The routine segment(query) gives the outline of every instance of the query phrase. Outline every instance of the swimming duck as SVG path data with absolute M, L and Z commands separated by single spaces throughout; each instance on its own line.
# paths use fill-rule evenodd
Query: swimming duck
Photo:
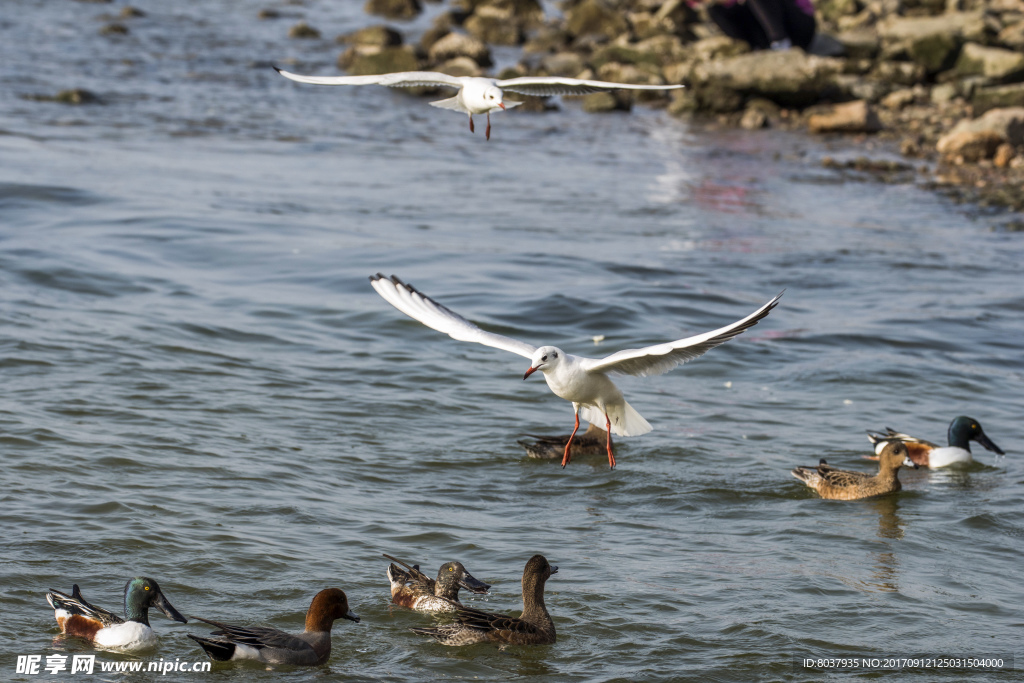
M 478 594 L 487 594 L 490 585 L 477 580 L 458 562 L 447 562 L 440 567 L 436 581 L 423 574 L 419 569 L 419 565 L 412 566 L 387 554 L 382 555 L 393 562 L 387 569 L 387 575 L 391 585 L 392 602 L 397 605 L 427 612 L 451 612 L 462 606 L 458 599 L 460 586 Z M 402 565 L 406 570 L 401 569 L 395 563 Z
M 869 497 L 900 491 L 902 487 L 897 476 L 898 469 L 902 466 L 910 466 L 917 470 L 918 465 L 909 458 L 907 447 L 902 441 L 888 441 L 880 454 L 880 467 L 877 475 L 859 472 L 836 469 L 828 465 L 825 459 L 821 459 L 817 467 L 798 467 L 792 470 L 793 475 L 818 492 L 821 497 L 826 499 L 851 500 Z
M 941 447 L 934 443 L 906 435 L 887 428 L 885 434 L 868 432 L 868 440 L 875 445 L 876 456 L 866 456 L 870 459 L 877 459 L 877 455 L 887 440 L 900 440 L 906 444 L 911 458 L 917 465 L 932 468 L 946 467 L 953 464 L 972 462 L 969 441 L 974 440 L 990 451 L 1004 456 L 1004 451 L 991 441 L 983 431 L 979 422 L 969 417 L 959 416 L 952 421 L 948 430 L 948 446 Z
M 222 624 L 197 615 L 192 617 L 220 629 L 210 634 L 216 638 L 194 636 L 189 633 L 188 637 L 199 643 L 213 661 L 236 661 L 242 659 L 253 659 L 268 664 L 288 664 L 303 667 L 316 667 L 325 663 L 331 655 L 331 628 L 337 618 L 346 618 L 358 624 L 360 618 L 348 608 L 348 598 L 343 590 L 336 588 L 327 588 L 315 595 L 306 612 L 306 630 L 295 635 L 264 626 L 245 627 Z
M 321 665 L 328 660 L 331 650 L 331 631 L 334 621 L 341 617 L 358 623 L 361 619 L 349 609 L 346 593 L 336 588 L 329 588 L 321 591 L 314 597 L 306 614 L 304 632 L 294 635 L 269 627 L 247 627 L 235 626 L 197 617 L 192 617 L 219 628 L 210 637 L 188 636 L 199 644 L 213 661 L 253 660 L 270 664 L 285 664 L 311 666 Z
M 604 455 L 606 448 L 606 444 L 611 442 L 610 437 L 606 431 L 594 424 L 590 424 L 585 432 L 574 439 L 569 452 L 570 460 L 579 456 Z M 518 440 L 519 444 L 525 447 L 528 457 L 542 459 L 552 459 L 564 457 L 565 446 L 569 439 L 569 435 L 555 436 L 544 436 L 528 435 L 536 441 Z
M 82 637 L 101 647 L 119 649 L 128 651 L 145 649 L 154 646 L 158 639 L 148 620 L 149 607 L 160 609 L 168 618 L 187 624 L 187 619 L 172 606 L 163 594 L 156 581 L 145 577 L 135 577 L 127 582 L 124 591 L 125 619 L 109 611 L 92 605 L 83 598 L 78 585 L 74 583 L 71 595 L 52 589 L 46 595 L 47 601 L 54 610 L 55 619 L 64 634 Z
M 413 632 L 432 636 L 444 645 L 455 646 L 486 642 L 520 645 L 541 644 L 552 644 L 557 641 L 554 624 L 545 606 L 543 593 L 546 580 L 559 569 L 555 566 L 551 566 L 543 555 L 535 555 L 526 564 L 522 580 L 524 610 L 519 618 L 462 607 L 456 609 L 456 623 L 442 625 L 432 628 L 413 628 Z

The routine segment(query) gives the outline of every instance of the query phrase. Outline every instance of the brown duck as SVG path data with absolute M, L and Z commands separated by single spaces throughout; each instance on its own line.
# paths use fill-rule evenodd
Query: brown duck
M 413 628 L 413 632 L 432 636 L 444 645 L 456 646 L 487 642 L 518 645 L 551 644 L 557 642 L 554 624 L 545 606 L 543 593 L 546 581 L 559 568 L 550 565 L 543 555 L 534 555 L 525 566 L 522 580 L 524 609 L 519 618 L 461 607 L 455 611 L 456 623 L 442 625 L 432 628 Z
M 908 466 L 917 469 L 918 465 L 910 459 L 906 445 L 900 441 L 891 441 L 881 450 L 879 472 L 875 475 L 859 472 L 836 469 L 828 465 L 823 458 L 817 467 L 800 466 L 792 470 L 793 475 L 818 492 L 821 497 L 826 499 L 851 500 L 897 492 L 902 488 L 897 476 L 898 469 L 902 466 Z
M 604 455 L 606 448 L 606 444 L 611 444 L 611 438 L 605 430 L 591 423 L 584 433 L 575 437 L 570 448 L 569 454 L 570 460 L 581 456 Z M 569 435 L 549 436 L 527 435 L 535 441 L 521 440 L 517 441 L 520 445 L 524 446 L 530 458 L 547 459 L 563 458 L 566 444 L 569 440 Z

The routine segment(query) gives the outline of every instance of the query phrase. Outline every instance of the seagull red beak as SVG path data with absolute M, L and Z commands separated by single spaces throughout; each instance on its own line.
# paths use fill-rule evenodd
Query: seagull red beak
M 502 103 L 498 103 L 498 105 L 502 110 L 506 110 L 506 108 L 504 104 Z
M 526 372 L 523 377 L 523 380 L 526 380 L 530 375 L 534 373 L 537 369 L 536 367 L 530 367 Z

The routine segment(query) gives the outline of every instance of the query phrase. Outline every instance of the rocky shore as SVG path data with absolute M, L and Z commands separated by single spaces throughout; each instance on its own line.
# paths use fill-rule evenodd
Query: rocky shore
M 672 115 L 751 129 L 769 128 L 804 129 L 813 135 L 851 136 L 853 142 L 877 138 L 904 156 L 905 162 L 860 160 L 857 164 L 882 178 L 917 176 L 917 181 L 967 201 L 1024 211 L 1024 0 L 819 0 L 817 6 L 818 34 L 809 54 L 799 49 L 751 52 L 745 44 L 723 36 L 701 6 L 678 0 L 561 0 L 558 14 L 546 13 L 539 0 L 450 0 L 429 29 L 410 44 L 398 25 L 375 25 L 339 39 L 345 46 L 337 65 L 352 75 L 428 68 L 456 75 L 477 75 L 493 67 L 492 46 L 517 46 L 521 54 L 519 62 L 499 75 L 553 75 L 637 83 L 682 83 L 690 86 L 669 96 L 658 93 L 599 93 L 582 97 L 584 110 L 595 112 L 628 109 L 635 104 L 666 108 Z M 419 0 L 367 0 L 365 11 L 396 23 L 415 17 L 424 9 Z M 524 108 L 543 109 L 547 104 L 539 98 Z

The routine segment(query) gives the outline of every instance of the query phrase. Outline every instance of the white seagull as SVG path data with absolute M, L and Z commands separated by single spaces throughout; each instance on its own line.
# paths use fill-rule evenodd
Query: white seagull
M 624 400 L 622 393 L 608 377 L 609 373 L 645 376 L 662 374 L 735 337 L 758 323 L 777 305 L 782 293 L 743 319 L 712 331 L 683 339 L 638 349 L 621 350 L 599 360 L 566 354 L 555 346 L 536 347 L 524 342 L 484 330 L 403 282 L 394 275 L 388 278 L 379 273 L 369 278 L 374 289 L 398 310 L 431 328 L 447 334 L 457 340 L 474 342 L 508 351 L 530 359 L 531 364 L 523 379 L 540 370 L 553 393 L 573 404 L 575 415 L 575 427 L 565 447 L 562 463 L 563 469 L 570 460 L 570 446 L 580 424 L 580 416 L 596 425 L 603 419 L 608 437 L 606 445 L 610 465 L 613 469 L 616 463 L 612 450 L 610 434 L 625 436 L 641 435 L 653 430 L 648 422 Z
M 505 90 L 522 94 L 539 96 L 560 95 L 577 95 L 618 89 L 641 90 L 669 90 L 683 88 L 683 85 L 637 85 L 557 77 L 522 77 L 502 80 L 484 77 L 458 77 L 436 72 L 399 72 L 377 75 L 324 77 L 298 75 L 273 67 L 283 76 L 296 82 L 320 85 L 383 85 L 389 87 L 449 87 L 459 89 L 454 97 L 429 103 L 433 106 L 469 114 L 470 131 L 474 133 L 473 114 L 487 114 L 486 140 L 490 137 L 490 112 L 499 108 L 503 110 L 517 106 L 523 103 L 503 100 Z

